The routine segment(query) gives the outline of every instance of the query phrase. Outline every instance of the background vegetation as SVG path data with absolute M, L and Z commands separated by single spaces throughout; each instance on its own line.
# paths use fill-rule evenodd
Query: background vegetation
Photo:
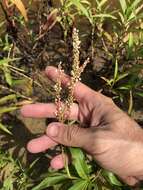
M 22 105 L 33 102 L 45 102 L 54 101 L 54 90 L 50 81 L 47 80 L 42 72 L 48 64 L 56 66 L 61 62 L 65 71 L 69 74 L 72 67 L 72 33 L 73 27 L 78 28 L 81 45 L 80 55 L 81 63 L 89 57 L 90 61 L 85 70 L 82 76 L 83 82 L 94 89 L 99 91 L 113 98 L 117 105 L 118 105 L 141 124 L 143 123 L 143 66 L 143 4 L 142 0 L 119 0 L 115 1 L 101 0 L 87 1 L 89 0 L 74 0 L 46 1 L 42 0 L 38 1 L 31 0 L 27 1 L 15 0 L 1 0 L 0 3 L 0 73 L 0 190 L 40 190 L 45 189 L 64 190 L 96 189 L 103 190 L 114 189 L 119 190 L 131 188 L 122 183 L 111 173 L 102 169 L 87 155 L 79 149 L 72 148 L 68 149 L 73 158 L 72 164 L 64 169 L 59 171 L 52 170 L 48 165 L 50 157 L 60 151 L 58 147 L 45 153 L 34 155 L 29 154 L 25 148 L 27 141 L 32 138 L 43 133 L 46 125 L 51 120 L 35 120 L 22 118 L 18 110 Z

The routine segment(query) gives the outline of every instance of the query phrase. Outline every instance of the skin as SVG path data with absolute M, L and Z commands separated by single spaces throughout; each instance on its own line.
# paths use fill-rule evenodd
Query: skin
M 64 124 L 56 122 L 49 124 L 46 130 L 46 134 L 42 136 L 32 140 L 28 143 L 27 148 L 31 153 L 36 153 L 44 151 L 58 144 L 62 144 L 68 146 L 78 147 L 82 148 L 92 155 L 95 160 L 104 168 L 111 171 L 117 175 L 126 183 L 130 185 L 134 185 L 143 179 L 143 131 L 139 125 L 127 115 L 127 114 L 117 107 L 111 99 L 105 96 L 100 93 L 94 91 L 78 81 L 74 89 L 74 96 L 77 102 L 77 103 L 72 106 L 70 112 L 70 118 L 78 120 L 81 124 L 81 126 L 67 126 Z M 22 107 L 21 112 L 23 116 L 27 117 L 40 118 L 55 117 L 56 106 L 52 103 L 42 104 L 41 102 L 36 104 L 26 105 Z M 58 155 L 51 160 L 51 166 L 56 169 L 60 169 L 64 166 L 63 159 L 63 155 Z M 47 67 L 45 72 L 49 79 L 56 81 L 59 75 L 58 70 L 54 67 Z M 62 83 L 63 87 L 67 87 L 70 77 L 63 73 L 62 79 Z

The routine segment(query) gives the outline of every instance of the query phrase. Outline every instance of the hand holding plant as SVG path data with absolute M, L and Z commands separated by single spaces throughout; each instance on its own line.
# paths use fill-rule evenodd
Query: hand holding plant
M 32 140 L 28 144 L 28 150 L 33 153 L 36 153 L 44 151 L 58 144 L 62 144 L 68 146 L 77 147 L 81 147 L 93 156 L 100 165 L 108 170 L 113 172 L 119 176 L 127 183 L 133 186 L 138 180 L 142 178 L 143 170 L 143 165 L 142 167 L 143 160 L 142 151 L 143 137 L 143 133 L 142 129 L 138 126 L 136 122 L 129 117 L 114 104 L 111 99 L 99 93 L 92 90 L 80 82 L 78 82 L 74 89 L 74 96 L 78 104 L 72 104 L 70 112 L 70 118 L 77 120 L 82 124 L 79 126 L 67 126 L 61 123 L 51 123 L 47 128 L 46 134 L 42 136 Z M 41 104 L 27 105 L 22 108 L 21 113 L 26 117 L 55 117 L 56 108 L 55 104 L 51 103 Z M 47 76 L 55 82 L 59 76 L 56 68 L 52 67 L 47 67 L 46 72 Z M 57 155 L 51 162 L 52 167 L 56 168 L 60 168 L 64 166 L 63 159 L 62 155 Z M 63 73 L 61 82 L 64 87 L 68 85 L 70 80 L 69 76 Z M 82 126 L 86 126 L 86 128 L 80 127 Z

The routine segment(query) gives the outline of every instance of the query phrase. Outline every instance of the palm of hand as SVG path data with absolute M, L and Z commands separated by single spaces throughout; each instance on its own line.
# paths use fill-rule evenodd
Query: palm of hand
M 141 155 L 142 143 L 143 137 L 142 130 L 135 121 L 130 118 L 127 114 L 122 111 L 108 98 L 101 96 L 102 101 L 98 101 L 98 104 L 93 102 L 92 106 L 88 106 L 87 105 L 88 109 L 87 113 L 89 113 L 89 107 L 91 108 L 90 116 L 88 119 L 90 128 L 93 132 L 93 137 L 89 137 L 94 140 L 88 142 L 89 143 L 85 148 L 98 162 L 102 167 L 117 174 L 121 179 L 130 185 L 133 185 L 138 182 L 142 178 L 143 170 L 141 165 L 142 161 Z M 91 103 L 91 99 L 95 100 L 96 100 L 96 96 L 92 98 L 88 97 Z M 83 110 L 83 108 L 80 109 Z

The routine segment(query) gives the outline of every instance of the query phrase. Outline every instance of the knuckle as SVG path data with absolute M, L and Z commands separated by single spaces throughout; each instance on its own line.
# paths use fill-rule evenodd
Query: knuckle
M 78 140 L 76 140 L 77 135 L 79 132 L 80 128 L 78 127 L 70 126 L 66 126 L 69 128 L 66 130 L 64 136 L 65 134 L 65 139 L 67 140 L 69 144 L 73 144 L 73 142 L 76 143 L 74 142 Z

